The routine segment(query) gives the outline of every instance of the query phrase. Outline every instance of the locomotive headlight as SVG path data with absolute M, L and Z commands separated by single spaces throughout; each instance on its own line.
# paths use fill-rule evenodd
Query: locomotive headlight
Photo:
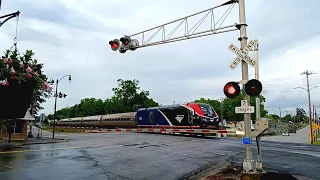
M 203 117 L 202 116 L 202 120 L 207 122 L 207 119 Z

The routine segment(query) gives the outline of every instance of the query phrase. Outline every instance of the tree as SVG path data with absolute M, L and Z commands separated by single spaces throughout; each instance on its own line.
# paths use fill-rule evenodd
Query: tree
M 201 98 L 199 100 L 195 100 L 195 102 L 204 103 L 211 105 L 218 114 L 220 114 L 221 104 L 218 100 L 212 100 L 208 98 L 209 99 Z
M 241 105 L 241 100 L 243 100 L 243 93 L 241 92 L 237 97 L 230 99 L 231 98 L 226 98 L 220 103 L 219 101 L 215 100 L 200 98 L 200 100 L 195 100 L 195 102 L 200 102 L 210 104 L 215 110 L 219 115 L 221 118 L 221 116 L 230 121 L 242 121 L 243 119 L 243 114 L 236 114 L 234 110 L 235 108 L 236 107 Z M 260 107 L 261 117 L 263 117 L 268 113 L 265 109 L 264 107 L 265 99 L 261 94 L 260 97 Z M 256 105 L 255 101 L 255 97 L 251 97 L 250 100 L 250 104 L 255 107 Z M 251 114 L 251 119 L 254 120 L 256 119 L 256 113 L 252 113 L 254 114 Z M 221 105 L 222 107 L 222 113 L 224 114 L 221 114 Z
M 308 118 L 306 113 L 304 109 L 302 108 L 298 108 L 297 106 L 296 111 L 296 118 L 297 122 L 305 122 Z
M 149 107 L 160 106 L 153 99 L 148 97 L 149 95 L 149 91 L 140 90 L 139 84 L 139 80 L 127 80 L 117 79 L 118 86 L 112 89 L 114 93 L 113 96 L 104 100 L 100 99 L 92 98 L 86 98 L 81 100 L 80 103 L 70 107 L 63 108 L 57 111 L 57 117 L 61 119 L 77 117 L 81 117 L 88 116 L 108 114 L 136 111 L 140 107 Z M 52 117 L 48 114 L 49 119 Z
M 293 122 L 293 118 L 290 114 L 286 114 L 282 119 L 282 121 L 287 122 L 291 121 L 292 122 Z
M 149 97 L 149 91 L 145 91 L 143 90 L 140 92 L 138 92 L 140 89 L 139 85 L 140 81 L 135 79 L 131 80 L 125 80 L 119 79 L 117 80 L 118 84 L 118 87 L 112 88 L 112 90 L 114 93 L 114 102 L 121 102 L 123 103 L 119 103 L 123 106 L 123 110 L 126 112 L 133 111 L 137 110 L 137 107 L 141 106 L 146 107 L 154 106 L 158 106 L 158 104 L 152 100 L 149 100 L 148 95 Z

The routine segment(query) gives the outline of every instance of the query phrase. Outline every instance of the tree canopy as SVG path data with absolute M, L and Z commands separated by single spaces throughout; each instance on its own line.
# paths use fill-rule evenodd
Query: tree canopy
M 236 114 L 234 110 L 236 108 L 234 107 L 240 106 L 241 102 L 241 101 L 243 98 L 243 93 L 241 92 L 237 97 L 230 99 L 231 98 L 226 98 L 222 100 L 223 101 L 209 99 L 201 98 L 199 100 L 195 100 L 195 102 L 200 102 L 210 104 L 216 111 L 219 115 L 219 116 L 224 118 L 229 121 L 242 121 L 243 119 L 243 115 L 241 114 Z M 260 98 L 261 106 L 260 104 L 261 110 L 261 117 L 263 117 L 267 115 L 268 111 L 264 109 L 265 98 L 261 95 L 260 94 Z M 255 98 L 253 97 L 250 98 L 250 103 L 252 106 L 256 106 L 255 103 Z M 251 114 L 251 119 L 255 120 L 255 115 L 256 116 L 255 113 Z M 222 113 L 221 115 L 221 111 L 222 109 Z
M 295 115 L 287 114 L 282 117 L 278 117 L 280 116 L 275 114 L 270 114 L 266 117 L 276 120 L 279 120 L 285 122 L 289 122 L 289 121 L 297 123 L 306 122 L 308 119 L 308 117 L 304 109 L 302 108 L 298 108 L 297 106 L 296 110 Z
M 63 108 L 57 111 L 57 115 L 58 119 L 89 116 L 98 115 L 118 113 L 135 111 L 141 107 L 152 107 L 159 106 L 159 104 L 149 97 L 149 91 L 141 90 L 139 86 L 140 81 L 135 79 L 129 80 L 117 79 L 118 84 L 117 87 L 112 88 L 113 94 L 111 97 L 104 100 L 95 98 L 87 98 L 83 99 L 77 104 L 71 107 Z M 224 118 L 229 121 L 243 121 L 243 114 L 235 114 L 234 108 L 241 105 L 240 104 L 243 97 L 243 93 L 241 92 L 238 96 L 232 99 L 228 98 L 224 98 L 222 102 L 218 100 L 201 98 L 193 102 L 200 102 L 209 104 L 215 109 L 219 116 Z M 306 112 L 301 108 L 296 108 L 296 116 L 292 116 L 289 114 L 281 118 L 275 114 L 268 114 L 268 112 L 264 106 L 266 100 L 264 96 L 260 95 L 261 103 L 261 117 L 264 117 L 276 120 L 299 122 L 306 120 L 307 118 Z M 251 97 L 250 102 L 251 106 L 256 106 L 255 101 L 255 97 Z M 256 115 L 255 113 L 251 114 L 251 119 L 254 120 Z M 49 114 L 47 118 L 51 120 L 53 119 L 53 115 Z
M 57 111 L 57 117 L 60 119 L 78 117 L 107 114 L 127 112 L 134 111 L 141 107 L 149 107 L 160 106 L 153 99 L 148 97 L 150 91 L 140 90 L 139 84 L 139 80 L 134 79 L 130 80 L 117 79 L 118 86 L 112 89 L 114 95 L 111 97 L 104 100 L 100 99 L 92 98 L 86 98 L 81 100 L 80 103 L 70 107 L 63 108 Z M 53 115 L 48 115 L 48 119 L 53 119 Z

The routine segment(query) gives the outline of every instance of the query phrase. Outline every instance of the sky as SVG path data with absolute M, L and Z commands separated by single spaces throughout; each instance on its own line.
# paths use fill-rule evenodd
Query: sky
M 117 51 L 112 51 L 108 42 L 124 35 L 131 35 L 151 28 L 224 3 L 227 0 L 207 0 L 189 1 L 177 0 L 173 2 L 168 0 L 156 1 L 140 0 L 134 1 L 84 0 L 3 0 L 0 15 L 14 12 L 18 9 L 21 13 L 17 24 L 17 19 L 11 19 L 1 27 L 0 36 L 0 50 L 10 49 L 13 44 L 17 28 L 18 49 L 21 53 L 28 49 L 32 49 L 38 62 L 44 63 L 44 70 L 50 79 L 58 79 L 70 73 L 73 79 L 70 84 L 67 77 L 59 83 L 59 91 L 69 95 L 64 99 L 58 99 L 57 109 L 78 104 L 81 99 L 91 97 L 105 99 L 113 95 L 112 88 L 117 86 L 116 79 L 139 79 L 141 89 L 150 90 L 150 97 L 161 104 L 167 104 L 189 102 L 202 97 L 213 99 L 218 99 L 224 96 L 222 88 L 229 81 L 241 81 L 241 65 L 232 71 L 229 66 L 236 56 L 228 48 L 231 43 L 240 47 L 238 39 L 240 35 L 239 31 L 235 31 L 160 45 L 142 48 L 122 54 Z M 320 15 L 316 8 L 320 6 L 320 1 L 316 0 L 303 1 L 277 0 L 245 0 L 246 8 L 247 34 L 249 40 L 254 39 L 259 39 L 259 63 L 260 79 L 263 85 L 262 95 L 266 98 L 265 107 L 271 113 L 279 114 L 280 109 L 283 117 L 286 113 L 294 113 L 296 107 L 308 109 L 307 90 L 292 88 L 297 87 L 306 88 L 306 76 L 300 74 L 307 70 L 317 73 L 309 77 L 311 87 L 320 85 L 320 66 L 318 52 L 320 48 L 320 25 L 317 20 Z M 239 22 L 238 4 L 236 4 L 221 26 L 229 26 Z M 315 105 L 320 113 L 320 87 L 311 90 L 311 103 Z M 53 113 L 54 99 L 50 98 L 43 105 L 44 109 L 40 113 Z M 214 9 L 215 22 L 219 20 L 230 6 Z M 197 32 L 210 30 L 210 16 L 198 27 Z M 188 26 L 190 30 L 205 14 L 188 19 Z M 182 26 L 172 37 L 184 36 L 184 31 Z M 249 79 L 254 78 L 254 68 L 249 66 Z M 161 40 L 161 32 L 150 41 L 155 42 Z M 178 24 L 165 28 L 166 35 Z M 135 36 L 141 43 L 142 35 Z M 146 33 L 145 38 L 151 37 L 152 33 Z M 253 58 L 253 51 L 248 54 Z

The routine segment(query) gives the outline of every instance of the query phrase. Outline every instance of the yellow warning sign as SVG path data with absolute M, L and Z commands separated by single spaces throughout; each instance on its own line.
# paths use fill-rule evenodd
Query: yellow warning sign
M 315 130 L 320 129 L 320 126 L 314 123 L 312 123 L 312 131 L 317 131 Z

